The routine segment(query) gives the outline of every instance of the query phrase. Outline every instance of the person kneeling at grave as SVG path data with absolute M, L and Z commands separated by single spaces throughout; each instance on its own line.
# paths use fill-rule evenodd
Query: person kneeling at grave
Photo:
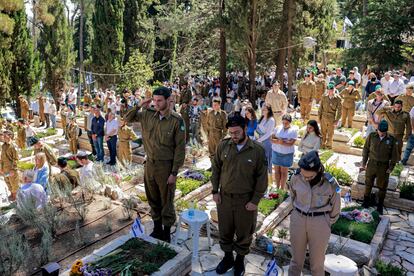
M 33 183 L 35 172 L 30 170 L 24 171 L 23 183 L 20 187 L 17 193 L 17 206 L 20 208 L 31 208 L 33 207 L 37 209 L 43 208 L 47 202 L 47 196 L 45 191 L 43 187 L 39 184 Z
M 68 167 L 66 158 L 60 157 L 58 160 L 57 164 L 60 169 L 60 173 L 55 175 L 53 178 L 53 184 L 60 188 L 64 190 L 68 189 L 72 190 L 78 186 L 80 182 L 79 175 L 77 171 L 72 169 Z

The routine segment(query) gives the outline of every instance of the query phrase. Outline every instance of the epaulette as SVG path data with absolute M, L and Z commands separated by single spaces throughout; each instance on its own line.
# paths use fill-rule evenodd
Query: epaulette
M 296 169 L 294 174 L 297 175 L 299 175 L 301 170 L 299 169 L 301 168 L 298 168 Z
M 336 181 L 335 177 L 333 177 L 330 173 L 326 172 L 325 171 L 324 175 L 326 179 L 327 179 L 329 183 L 334 184 L 336 182 L 335 179 Z
M 338 183 L 335 177 L 333 177 L 330 173 L 326 172 L 324 174 L 325 179 L 329 181 L 328 182 L 332 185 L 331 188 L 332 186 L 332 191 L 336 192 L 334 193 L 339 193 L 341 192 L 341 188 Z

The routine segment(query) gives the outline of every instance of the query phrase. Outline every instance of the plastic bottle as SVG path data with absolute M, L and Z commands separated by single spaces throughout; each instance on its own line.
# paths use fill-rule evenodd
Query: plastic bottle
M 268 242 L 266 246 L 266 252 L 270 254 L 274 253 L 273 252 L 273 244 L 270 242 Z
M 194 202 L 192 201 L 190 205 L 190 208 L 188 214 L 188 215 L 191 220 L 194 216 Z

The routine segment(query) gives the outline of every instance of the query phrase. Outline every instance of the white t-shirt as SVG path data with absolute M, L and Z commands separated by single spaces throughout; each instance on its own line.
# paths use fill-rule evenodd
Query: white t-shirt
M 414 119 L 414 107 L 410 110 L 409 115 L 410 113 L 410 118 L 413 119 Z
M 298 130 L 296 126 L 291 126 L 287 129 L 285 130 L 282 124 L 279 126 L 274 129 L 274 130 L 273 134 L 276 138 L 284 140 L 292 140 L 292 139 L 296 140 L 297 138 L 297 134 Z M 294 153 L 295 149 L 294 144 L 290 146 L 283 145 L 277 144 L 272 144 L 272 150 L 279 153 L 283 154 L 287 154 Z
M 106 121 L 105 128 L 105 135 L 109 135 L 109 133 L 113 132 L 115 130 L 114 134 L 110 134 L 113 136 L 113 135 L 117 135 L 119 126 L 118 120 L 114 118 L 110 121 Z
M 77 96 L 75 92 L 71 93 L 69 93 L 68 98 L 68 104 L 72 104 L 76 105 L 77 103 Z
M 80 174 L 79 172 L 80 178 L 80 182 L 83 184 L 87 181 L 91 180 L 93 177 L 93 162 L 89 162 L 87 165 L 80 168 Z
M 50 104 L 47 100 L 44 104 L 44 113 L 49 114 L 50 112 Z
M 27 139 L 29 137 L 31 137 L 35 135 L 35 134 L 33 129 L 30 125 L 28 126 L 27 126 L 25 130 L 26 134 Z

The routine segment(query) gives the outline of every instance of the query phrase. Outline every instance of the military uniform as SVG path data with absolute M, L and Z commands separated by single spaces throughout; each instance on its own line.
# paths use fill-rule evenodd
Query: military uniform
M 206 126 L 208 143 L 208 147 L 210 158 L 211 158 L 215 155 L 217 147 L 221 139 L 225 138 L 227 131 L 226 126 L 227 120 L 227 116 L 224 110 L 217 111 L 211 110 L 207 113 Z
M 399 159 L 398 150 L 398 141 L 391 135 L 387 134 L 382 140 L 377 132 L 372 132 L 367 138 L 363 150 L 363 154 L 362 167 L 366 166 L 365 185 L 365 200 L 370 197 L 371 191 L 376 178 L 376 184 L 379 190 L 378 194 L 379 200 L 379 205 L 382 206 L 387 190 L 390 173 Z
M 180 113 L 184 121 L 185 125 L 186 135 L 185 134 L 186 140 L 186 142 L 189 141 L 190 133 L 189 128 L 190 124 L 189 113 L 190 106 L 189 105 L 192 97 L 190 89 L 187 88 L 181 91 L 180 102 L 179 101 L 180 107 Z M 184 106 L 183 108 L 183 104 L 186 104 L 185 108 Z
M 77 154 L 78 148 L 78 142 L 79 128 L 77 124 L 75 123 L 70 123 L 67 127 L 67 135 L 69 143 L 70 152 L 73 154 Z
M 92 98 L 89 93 L 85 93 L 83 99 L 83 105 L 87 104 L 91 105 L 92 103 Z
M 353 89 L 352 91 L 347 90 L 349 89 L 345 89 L 340 92 L 339 96 L 343 99 L 342 106 L 342 127 L 346 127 L 345 126 L 347 122 L 348 128 L 352 128 L 353 118 L 353 117 L 355 113 L 355 108 L 356 106 L 355 102 L 361 99 L 360 93 L 357 89 Z
M 29 112 L 30 107 L 27 100 L 22 96 L 19 96 L 20 104 L 21 114 L 21 118 L 28 120 Z
M 38 97 L 39 112 L 39 116 L 41 124 L 44 125 L 46 121 L 46 119 L 44 111 L 44 98 L 41 96 Z
M 328 173 L 324 173 L 320 179 L 319 183 L 312 186 L 301 174 L 299 168 L 292 177 L 289 187 L 293 208 L 290 221 L 290 237 L 292 252 L 292 257 L 289 269 L 289 275 L 297 276 L 301 275 L 306 254 L 307 245 L 309 248 L 311 275 L 320 276 L 325 275 L 324 268 L 324 263 L 325 255 L 331 232 L 331 226 L 339 218 L 341 199 L 338 192 L 339 186 L 335 178 Z
M 409 113 L 414 106 L 414 97 L 413 95 L 409 96 L 405 94 L 398 96 L 395 101 L 400 100 L 403 102 L 402 109 L 405 112 Z
M 21 149 L 25 149 L 26 147 L 26 127 L 24 126 L 18 126 L 17 129 L 17 135 L 16 142 L 17 146 Z
M 243 148 L 239 151 L 236 144 L 229 138 L 221 141 L 217 149 L 217 154 L 213 157 L 211 182 L 213 187 L 213 193 L 220 193 L 221 197 L 221 203 L 217 205 L 220 237 L 220 246 L 224 252 L 231 252 L 234 250 L 240 255 L 244 256 L 249 253 L 249 249 L 256 226 L 257 215 L 257 211 L 250 211 L 246 210 L 245 205 L 249 202 L 258 205 L 266 190 L 268 184 L 267 171 L 267 161 L 264 148 L 258 143 L 249 139 L 247 141 Z M 234 240 L 235 234 L 237 238 Z
M 42 143 L 42 147 L 39 149 L 35 148 L 34 151 L 34 155 L 35 155 L 40 152 L 41 152 L 45 153 L 46 157 L 46 159 L 49 165 L 49 170 L 52 165 L 53 166 L 57 165 L 57 158 L 55 154 L 49 145 L 43 144 Z M 48 171 L 52 172 L 51 171 L 51 170 Z
M 318 115 L 321 126 L 322 138 L 322 147 L 332 148 L 334 131 L 335 126 L 334 123 L 338 121 L 341 117 L 341 112 L 342 108 L 341 99 L 338 95 L 334 94 L 331 99 L 327 94 L 322 97 L 320 107 L 318 111 Z
M 79 175 L 79 174 L 76 170 L 70 169 L 66 167 L 65 169 L 61 170 L 61 172 L 60 173 L 53 176 L 53 183 L 59 186 L 62 190 L 66 189 L 66 187 L 71 187 L 71 191 L 72 190 L 78 186 L 80 182 Z
M 138 139 L 138 137 L 135 133 L 132 128 L 126 125 L 119 127 L 118 134 L 118 148 L 117 152 L 118 154 L 118 158 L 122 164 L 131 163 L 132 161 L 132 152 L 130 142 Z
M 311 97 L 316 100 L 316 103 L 319 103 L 321 99 L 323 94 L 324 94 L 326 86 L 326 80 L 324 79 L 317 79 L 315 82 L 315 94 Z
M 411 121 L 409 113 L 403 111 L 395 112 L 391 110 L 391 107 L 385 107 L 377 112 L 379 116 L 384 118 L 388 123 L 389 129 L 389 133 L 397 140 L 398 144 L 397 149 L 398 147 L 398 161 L 401 160 L 402 149 L 403 145 L 403 139 L 407 141 L 412 132 L 411 125 Z
M 60 112 L 61 118 L 61 124 L 63 131 L 63 135 L 66 135 L 67 119 L 68 113 L 66 109 L 66 106 L 65 108 L 61 108 Z
M 372 93 L 368 96 L 367 101 L 368 101 L 372 100 L 376 98 L 376 93 Z M 389 95 L 385 95 L 384 93 L 383 99 L 389 102 L 390 103 L 391 101 L 388 96 Z
M 308 84 L 305 80 L 304 82 L 300 83 L 298 87 L 298 100 L 300 104 L 301 112 L 301 116 L 302 120 L 307 121 L 309 120 L 310 116 L 312 100 L 312 95 L 316 95 L 316 86 L 314 82 L 309 80 Z
M 16 193 L 19 187 L 19 172 L 17 168 L 17 162 L 19 159 L 17 151 L 16 146 L 13 142 L 9 143 L 4 142 L 2 146 L 1 159 L 0 166 L 4 176 L 4 179 L 7 185 L 9 190 L 12 194 Z M 14 175 L 10 176 L 10 174 L 12 171 Z
M 267 92 L 265 100 L 265 103 L 270 105 L 272 109 L 273 113 L 273 116 L 275 120 L 275 126 L 281 125 L 282 121 L 282 116 L 286 113 L 288 105 L 287 97 L 283 91 L 279 90 L 275 93 L 272 89 Z
M 159 112 L 151 108 L 140 111 L 139 106 L 135 106 L 125 114 L 124 119 L 127 123 L 136 121 L 141 123 L 144 148 L 147 156 L 145 166 L 144 177 L 145 189 L 148 202 L 151 208 L 151 214 L 154 222 L 161 221 L 164 226 L 170 227 L 175 223 L 176 217 L 174 207 L 175 186 L 167 184 L 169 176 L 178 172 L 179 168 L 184 164 L 185 154 L 185 127 L 184 122 L 180 115 L 174 112 L 161 117 Z

